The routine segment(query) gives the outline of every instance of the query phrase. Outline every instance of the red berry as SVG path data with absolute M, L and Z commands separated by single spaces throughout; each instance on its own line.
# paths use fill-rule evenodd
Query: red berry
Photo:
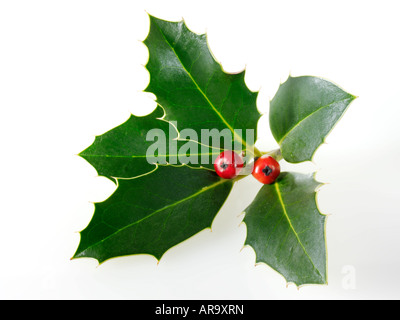
M 238 154 L 233 151 L 223 151 L 217 158 L 214 163 L 214 167 L 217 174 L 221 177 L 225 179 L 230 179 L 235 178 L 243 167 L 243 160 Z
M 259 181 L 264 184 L 270 184 L 274 183 L 280 174 L 280 166 L 278 162 L 272 157 L 267 155 L 264 155 L 256 160 L 254 166 L 253 172 L 252 175 Z

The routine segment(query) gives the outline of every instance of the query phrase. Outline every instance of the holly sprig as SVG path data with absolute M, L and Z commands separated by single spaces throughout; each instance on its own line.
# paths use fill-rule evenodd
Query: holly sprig
M 269 151 L 257 150 L 248 132 L 257 133 L 257 125 L 260 115 L 256 103 L 258 93 L 248 89 L 244 80 L 245 71 L 235 74 L 225 73 L 210 51 L 205 34 L 195 34 L 188 29 L 184 22 L 169 22 L 150 16 L 150 31 L 144 42 L 150 52 L 146 68 L 150 74 L 150 81 L 145 91 L 154 93 L 158 107 L 150 114 L 143 117 L 131 116 L 126 122 L 96 138 L 93 144 L 80 154 L 103 176 L 107 177 L 117 184 L 117 190 L 104 202 L 96 203 L 93 218 L 81 234 L 81 240 L 73 258 L 92 257 L 102 263 L 110 258 L 135 254 L 151 254 L 158 260 L 171 248 L 211 225 L 234 185 L 243 175 L 222 178 L 214 171 L 214 159 L 225 150 L 199 138 L 204 130 L 229 131 L 233 150 L 248 157 L 247 168 L 258 158 L 269 156 L 278 161 L 282 159 L 294 163 L 312 160 L 315 152 L 355 98 L 331 82 L 317 77 L 290 77 L 280 87 L 270 103 L 270 129 L 281 149 Z M 247 227 L 247 237 L 245 243 L 255 250 L 257 262 L 264 262 L 282 274 L 288 282 L 298 284 L 327 284 L 326 257 L 325 216 L 320 213 L 316 201 L 317 189 L 321 186 L 312 175 L 284 172 L 264 185 L 245 211 L 244 222 Z M 152 159 L 147 152 L 154 142 L 148 140 L 148 131 L 157 129 L 165 134 L 165 139 L 175 144 L 169 144 Z M 198 160 L 186 163 L 188 152 Z M 185 128 L 191 128 L 192 136 L 186 136 Z M 173 166 L 171 159 L 181 161 Z

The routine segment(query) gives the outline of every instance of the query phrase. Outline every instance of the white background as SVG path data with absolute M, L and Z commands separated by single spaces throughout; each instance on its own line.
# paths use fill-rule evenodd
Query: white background
M 0 169 L 0 299 L 364 299 L 399 298 L 400 240 L 400 196 L 399 179 L 400 147 L 399 118 L 400 26 L 398 1 L 191 1 L 16 1 L 0 1 L 0 138 L 1 144 Z M 70 260 L 79 242 L 79 233 L 91 219 L 94 208 L 93 202 L 103 201 L 114 191 L 114 185 L 104 178 L 98 177 L 93 167 L 75 155 L 93 143 L 94 137 L 124 122 L 130 114 L 145 115 L 156 107 L 151 96 L 142 92 L 150 79 L 145 67 L 149 53 L 142 42 L 148 33 L 149 21 L 146 11 L 159 18 L 176 21 L 184 18 L 190 29 L 199 33 L 207 32 L 211 50 L 227 72 L 237 72 L 246 67 L 246 82 L 251 90 L 260 90 L 258 106 L 266 115 L 260 121 L 260 146 L 265 149 L 276 148 L 268 127 L 269 101 L 287 76 L 314 75 L 331 80 L 352 94 L 359 96 L 316 155 L 314 162 L 295 166 L 282 162 L 283 169 L 305 172 L 318 170 L 317 180 L 329 183 L 320 190 L 318 198 L 321 211 L 329 215 L 327 226 L 329 286 L 305 286 L 299 290 L 292 284 L 287 287 L 284 278 L 265 265 L 254 266 L 255 255 L 251 247 L 242 248 L 247 233 L 240 214 L 252 200 L 261 185 L 252 178 L 244 179 L 234 190 L 214 222 L 212 231 L 206 230 L 168 251 L 158 265 L 154 257 L 143 255 L 112 259 L 99 266 L 94 259 Z

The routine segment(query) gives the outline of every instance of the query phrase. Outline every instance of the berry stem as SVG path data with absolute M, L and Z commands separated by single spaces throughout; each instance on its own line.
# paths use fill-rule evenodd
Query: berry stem
M 282 154 L 280 149 L 276 149 L 271 151 L 265 152 L 260 153 L 263 155 L 268 155 L 272 157 L 277 161 L 279 162 L 279 161 L 283 159 Z
M 254 158 L 252 162 L 250 164 L 253 166 L 256 159 L 264 155 L 268 155 L 272 157 L 278 162 L 283 159 L 282 154 L 280 149 L 276 149 L 271 151 L 265 152 L 260 151 L 256 148 L 254 148 Z M 242 171 L 242 174 L 239 175 L 232 180 L 235 182 L 236 182 L 242 179 L 248 177 L 246 176 L 251 175 L 251 171 L 247 170 L 246 171 L 246 166 L 245 166 Z M 247 166 L 249 165 L 248 163 Z

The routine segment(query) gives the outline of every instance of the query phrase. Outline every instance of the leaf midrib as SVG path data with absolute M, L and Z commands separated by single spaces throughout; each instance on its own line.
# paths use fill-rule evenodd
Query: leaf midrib
M 246 143 L 241 136 L 238 135 L 232 127 L 225 119 L 218 110 L 209 99 L 197 83 L 195 79 L 194 79 L 192 75 L 186 67 L 172 45 L 168 40 L 162 30 L 158 25 L 157 23 L 154 23 L 168 45 L 171 49 L 190 78 L 196 87 L 216 114 L 223 122 L 237 139 L 241 141 L 242 145 L 246 147 L 247 150 L 247 145 Z
M 352 98 L 351 96 L 337 101 L 334 101 L 326 105 L 320 107 L 311 113 L 306 117 L 302 119 L 289 129 L 287 133 L 282 137 L 278 143 L 280 146 L 282 143 L 289 135 L 291 133 L 298 127 L 306 120 L 318 112 L 336 103 L 344 102 L 344 101 L 348 100 L 352 100 Z
M 158 213 L 174 207 L 199 195 L 222 184 L 231 181 L 229 180 L 221 179 L 221 180 L 209 186 L 205 187 L 201 189 L 195 193 L 185 198 L 159 209 L 154 211 L 146 216 L 117 230 L 103 239 L 94 243 L 83 250 L 78 254 L 75 254 L 75 256 L 79 256 L 79 254 L 81 254 L 85 251 L 102 243 L 108 239 L 112 237 L 126 229 L 131 227 L 153 216 Z
M 150 156 L 144 155 L 132 155 L 128 156 L 120 155 L 109 155 L 103 154 L 105 155 L 99 154 L 87 154 L 81 153 L 80 156 L 87 157 L 95 157 L 100 158 L 98 157 L 113 158 L 123 158 L 127 159 L 134 158 L 146 158 Z M 177 154 L 171 154 L 161 155 L 157 155 L 157 157 L 166 157 L 185 156 L 188 154 L 184 153 L 179 153 Z M 214 153 L 199 153 L 195 154 L 191 153 L 190 156 L 212 155 L 219 155 L 220 153 L 221 152 L 216 152 Z
M 278 196 L 279 201 L 282 207 L 284 215 L 286 218 L 289 224 L 290 228 L 293 232 L 298 242 L 305 254 L 307 256 L 311 263 L 313 267 L 318 273 L 322 280 L 324 280 L 324 278 L 318 269 L 315 265 L 312 259 L 308 253 L 301 240 L 293 225 L 289 216 L 287 212 L 279 186 L 279 182 L 276 182 L 275 185 L 276 192 Z

